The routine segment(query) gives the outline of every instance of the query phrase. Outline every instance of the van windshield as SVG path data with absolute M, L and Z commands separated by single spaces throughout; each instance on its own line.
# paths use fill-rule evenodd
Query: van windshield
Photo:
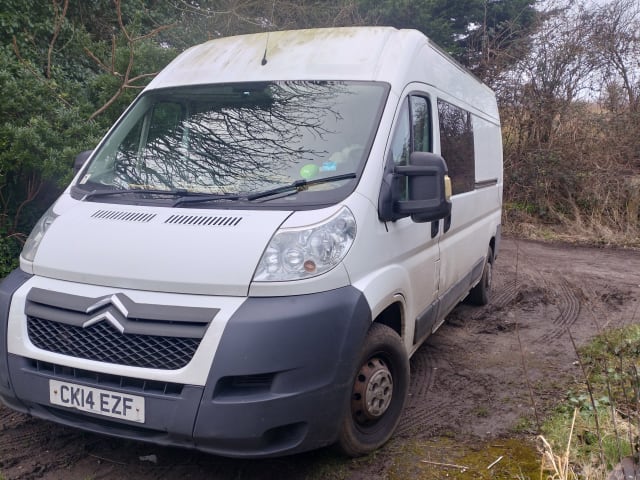
M 136 191 L 183 192 L 187 195 L 209 195 L 235 199 L 260 198 L 259 203 L 285 201 L 285 196 L 255 195 L 300 181 L 308 181 L 310 186 L 286 195 L 286 202 L 318 202 L 336 200 L 351 192 L 363 167 L 376 131 L 388 87 L 380 83 L 321 81 L 288 81 L 280 82 L 192 86 L 151 91 L 143 94 L 104 141 L 76 185 L 83 192 Z M 116 201 L 117 195 L 104 195 L 104 201 Z M 155 195 L 155 201 L 168 201 L 164 195 Z

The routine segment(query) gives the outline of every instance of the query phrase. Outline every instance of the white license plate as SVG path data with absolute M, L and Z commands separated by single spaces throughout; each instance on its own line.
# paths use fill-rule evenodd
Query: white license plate
M 126 394 L 53 380 L 49 380 L 50 398 L 50 403 L 56 405 L 93 413 L 100 415 L 141 423 L 145 423 L 145 406 L 144 397 Z

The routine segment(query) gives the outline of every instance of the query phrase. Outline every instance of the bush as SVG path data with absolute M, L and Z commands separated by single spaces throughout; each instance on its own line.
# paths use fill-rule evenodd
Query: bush
M 3 278 L 18 266 L 18 258 L 21 248 L 21 243 L 12 237 L 0 236 L 0 279 Z

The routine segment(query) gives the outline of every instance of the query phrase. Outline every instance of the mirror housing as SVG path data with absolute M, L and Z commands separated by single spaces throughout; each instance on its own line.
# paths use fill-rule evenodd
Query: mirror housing
M 74 174 L 77 174 L 82 168 L 85 164 L 87 160 L 91 155 L 93 152 L 93 150 L 88 150 L 80 153 L 75 157 L 73 165 L 73 170 Z
M 379 202 L 379 218 L 384 221 L 393 221 L 410 215 L 414 222 L 419 223 L 436 221 L 451 215 L 451 185 L 446 164 L 443 158 L 439 155 L 427 152 L 413 152 L 410 157 L 410 164 L 406 166 L 394 166 L 391 171 L 386 171 Z M 408 199 L 401 201 L 401 183 L 407 180 Z

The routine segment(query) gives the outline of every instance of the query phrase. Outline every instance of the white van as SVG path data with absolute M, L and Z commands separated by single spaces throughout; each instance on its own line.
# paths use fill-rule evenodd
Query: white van
M 67 425 L 124 438 L 192 448 L 226 456 L 259 457 L 289 454 L 336 443 L 349 455 L 360 455 L 378 448 L 392 436 L 407 397 L 410 357 L 462 298 L 481 304 L 488 302 L 492 266 L 499 246 L 503 179 L 500 124 L 494 93 L 416 31 L 364 27 L 275 32 L 218 39 L 189 49 L 158 74 L 93 151 L 76 158 L 77 177 L 33 229 L 22 253 L 19 267 L 0 286 L 0 396 L 10 408 Z

